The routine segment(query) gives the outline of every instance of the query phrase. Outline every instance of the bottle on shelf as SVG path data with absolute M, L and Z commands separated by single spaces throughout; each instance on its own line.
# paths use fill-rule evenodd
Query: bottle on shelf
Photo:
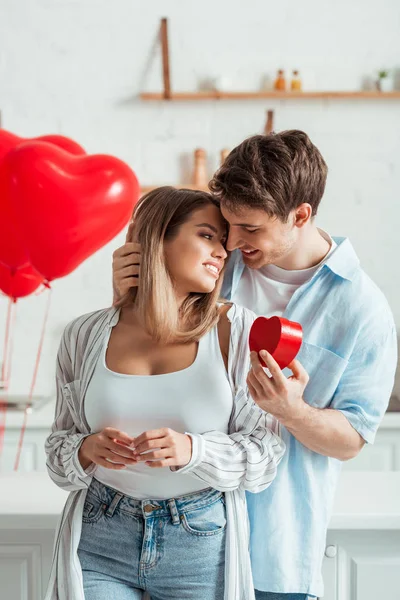
M 194 166 L 192 178 L 192 184 L 200 188 L 207 188 L 207 186 L 209 179 L 207 171 L 207 155 L 205 149 L 201 148 L 197 148 L 194 152 Z
M 283 69 L 279 69 L 274 83 L 274 89 L 277 91 L 286 91 L 286 80 L 285 76 L 284 71 Z
M 220 167 L 225 161 L 225 160 L 229 154 L 230 153 L 230 149 L 226 148 L 223 148 L 220 153 Z
M 301 79 L 299 75 L 299 71 L 297 70 L 293 70 L 292 74 L 291 85 L 291 91 L 302 91 L 302 84 Z
M 274 111 L 272 110 L 267 110 L 267 116 L 266 121 L 264 127 L 264 134 L 269 135 L 273 131 L 274 127 Z

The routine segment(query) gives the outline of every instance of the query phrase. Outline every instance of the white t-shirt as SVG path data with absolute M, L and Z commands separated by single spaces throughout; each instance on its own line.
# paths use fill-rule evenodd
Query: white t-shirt
M 314 274 L 322 265 L 337 246 L 333 239 L 325 232 L 319 229 L 320 234 L 327 240 L 331 247 L 329 251 L 322 261 L 313 267 L 301 270 L 287 270 L 272 264 L 261 268 L 257 270 L 245 267 L 233 299 L 236 303 L 252 310 L 258 315 L 269 317 L 274 316 L 282 316 L 291 298 L 296 290 L 311 278 Z

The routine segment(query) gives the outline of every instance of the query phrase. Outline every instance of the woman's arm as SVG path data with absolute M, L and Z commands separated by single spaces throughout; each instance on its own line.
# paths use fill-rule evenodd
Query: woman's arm
M 88 487 L 97 465 L 112 469 L 124 469 L 129 464 L 134 464 L 133 451 L 128 447 L 134 440 L 123 431 L 107 427 L 96 433 L 91 433 L 81 419 L 81 409 L 80 373 L 82 366 L 82 348 L 91 343 L 89 337 L 100 320 L 103 324 L 108 310 L 83 315 L 66 326 L 57 355 L 56 374 L 57 395 L 55 417 L 51 432 L 45 443 L 47 458 L 47 469 L 52 480 L 61 488 L 72 491 Z
M 45 443 L 45 449 L 47 457 L 46 466 L 51 479 L 60 487 L 66 490 L 71 491 L 88 487 L 91 481 L 95 465 L 91 465 L 86 472 L 81 466 L 78 455 L 79 449 L 87 434 L 81 432 L 76 425 L 78 415 L 72 414 L 70 406 L 74 406 L 74 398 L 80 392 L 75 387 L 73 367 L 72 360 L 71 342 L 74 328 L 74 321 L 66 327 L 58 350 L 56 366 L 56 401 L 55 416 L 51 431 Z
M 212 431 L 202 434 L 196 434 L 188 433 L 192 439 L 192 457 L 190 463 L 178 471 L 182 473 L 187 473 L 204 481 L 211 486 L 222 491 L 231 491 L 238 488 L 254 492 L 259 492 L 267 488 L 272 482 L 276 475 L 278 465 L 282 458 L 285 451 L 285 445 L 278 433 L 278 424 L 272 416 L 260 410 L 254 403 L 245 390 L 241 389 L 235 400 L 235 410 L 233 424 L 237 431 L 228 435 L 218 431 Z

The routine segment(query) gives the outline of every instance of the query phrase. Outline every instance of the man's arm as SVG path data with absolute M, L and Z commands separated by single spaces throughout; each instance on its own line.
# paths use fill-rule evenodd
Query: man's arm
M 286 378 L 277 363 L 269 353 L 262 351 L 261 355 L 271 374 L 271 378 L 265 373 L 255 352 L 250 353 L 252 366 L 247 381 L 251 395 L 256 403 L 265 411 L 274 415 L 281 424 L 285 426 L 292 435 L 305 446 L 312 451 L 341 460 L 347 460 L 356 456 L 364 444 L 364 440 L 352 426 L 343 414 L 336 410 L 315 408 L 307 404 L 302 396 L 309 379 L 307 373 L 299 361 L 293 361 L 289 367 L 293 373 L 292 377 Z
M 315 408 L 302 401 L 301 408 L 298 410 L 297 415 L 283 424 L 294 437 L 309 449 L 320 454 L 338 459 L 344 461 L 355 457 L 360 452 L 366 442 L 362 437 L 352 426 L 343 414 L 339 410 L 329 409 L 330 408 L 322 409 Z
M 303 392 L 308 382 L 308 375 L 300 363 L 295 360 L 289 366 L 293 373 L 292 377 L 286 378 L 271 355 L 262 350 L 261 355 L 273 378 L 268 377 L 261 366 L 256 353 L 252 353 L 252 368 L 248 377 L 248 383 L 251 395 L 257 404 L 264 410 L 272 414 L 305 446 L 315 452 L 342 460 L 349 460 L 359 453 L 365 442 L 372 443 L 377 429 L 386 410 L 393 386 L 397 360 L 397 345 L 395 328 L 391 315 L 368 322 L 360 336 L 337 389 L 328 408 L 316 408 L 306 403 L 303 398 Z

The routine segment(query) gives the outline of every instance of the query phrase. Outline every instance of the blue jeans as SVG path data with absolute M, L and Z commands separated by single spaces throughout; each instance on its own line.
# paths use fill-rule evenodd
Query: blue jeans
M 255 590 L 256 600 L 308 600 L 309 596 L 306 594 L 288 593 L 290 594 L 282 593 L 276 593 L 266 592 Z
M 88 491 L 84 507 L 81 540 L 77 551 L 82 566 L 85 600 L 141 600 L 145 589 L 154 600 L 220 600 L 224 593 L 224 578 L 226 523 L 225 499 L 223 493 L 210 488 L 204 491 L 168 500 L 136 500 L 100 483 L 94 479 Z

